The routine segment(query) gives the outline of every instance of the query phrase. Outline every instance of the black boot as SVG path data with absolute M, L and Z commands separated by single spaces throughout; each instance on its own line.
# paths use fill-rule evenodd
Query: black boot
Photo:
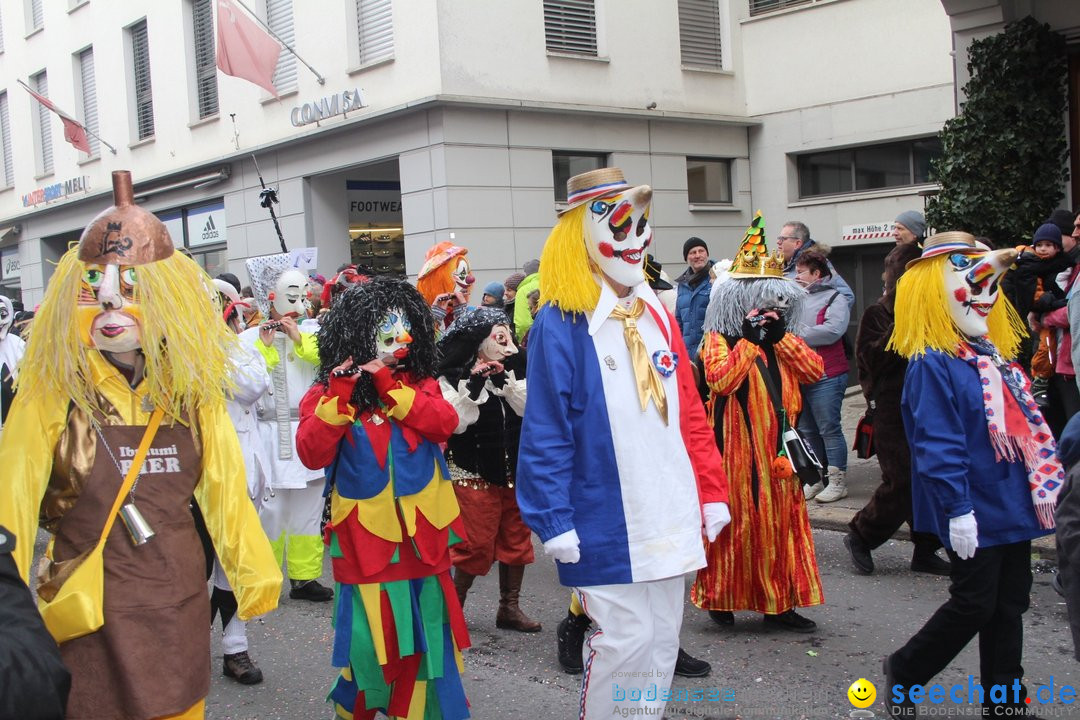
M 929 548 L 924 548 L 916 545 L 910 565 L 911 571 L 920 572 L 942 576 L 949 576 L 951 572 L 951 565 L 949 561 L 943 559 L 935 553 L 935 551 Z
M 309 580 L 305 581 L 291 580 L 291 587 L 289 595 L 290 599 L 305 600 L 316 602 L 326 602 L 333 599 L 334 593 L 332 589 L 321 585 L 317 580 Z
M 453 581 L 459 602 L 463 609 L 468 590 L 471 588 L 476 576 L 463 571 L 459 568 L 454 568 L 453 577 Z
M 854 565 L 856 569 L 860 574 L 869 575 L 873 573 L 874 569 L 874 564 L 870 549 L 855 532 L 850 532 L 842 539 L 851 556 Z
M 565 672 L 569 674 L 577 674 L 583 671 L 582 651 L 586 633 L 592 621 L 586 614 L 576 615 L 568 611 L 567 615 L 557 626 L 557 636 L 558 662 Z
M 681 677 L 694 678 L 705 677 L 709 675 L 711 671 L 711 665 L 706 661 L 695 658 L 687 653 L 680 647 L 678 652 L 677 661 L 674 670 L 674 674 Z

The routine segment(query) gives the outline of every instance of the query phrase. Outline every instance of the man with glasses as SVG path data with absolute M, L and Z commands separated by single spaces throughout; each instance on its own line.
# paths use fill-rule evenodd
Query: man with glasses
M 827 256 L 832 249 L 811 239 L 809 229 L 804 223 L 797 221 L 790 221 L 785 223 L 776 239 L 777 246 L 783 254 L 785 263 L 783 275 L 788 278 L 794 280 L 797 273 L 796 268 L 798 257 L 804 252 L 810 249 L 815 249 Z M 855 299 L 853 291 L 829 261 L 828 268 L 835 281 L 835 289 L 848 300 L 850 307 L 855 308 Z

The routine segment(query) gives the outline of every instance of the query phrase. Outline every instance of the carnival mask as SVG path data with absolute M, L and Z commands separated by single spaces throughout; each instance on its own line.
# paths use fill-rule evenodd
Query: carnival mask
M 308 317 L 311 292 L 307 276 L 302 271 L 294 270 L 287 270 L 281 274 L 275 283 L 274 289 L 269 295 L 272 306 L 278 317 L 290 316 L 296 318 Z
M 1016 250 L 1006 249 L 996 251 L 971 254 L 953 253 L 948 255 L 944 264 L 944 282 L 951 318 L 960 332 L 969 337 L 976 338 L 988 335 L 987 318 L 997 300 L 1000 288 L 999 279 L 1011 265 L 1016 256 Z
M 393 365 L 402 360 L 408 355 L 408 347 L 412 340 L 410 333 L 411 325 L 404 312 L 397 308 L 390 308 L 382 319 L 376 331 L 376 357 L 388 365 Z
M 14 319 L 14 315 L 13 306 L 9 298 L 0 295 L 0 342 L 5 339 L 10 329 Z
M 502 361 L 518 352 L 517 348 L 513 341 L 513 337 L 508 326 L 504 324 L 497 324 L 492 327 L 491 334 L 481 342 L 478 352 L 480 359 L 487 361 Z
M 472 286 L 475 282 L 475 277 L 471 274 L 471 270 L 467 260 L 463 257 L 459 257 L 455 268 L 452 274 L 454 281 L 457 290 L 466 295 L 468 294 Z
M 647 249 L 652 242 L 653 232 L 648 220 L 652 193 L 650 186 L 639 186 L 620 193 L 588 202 L 585 216 L 586 246 L 590 258 L 607 278 L 619 284 L 632 287 L 644 281 L 643 263 Z
M 85 264 L 78 302 L 78 311 L 80 334 L 83 342 L 103 352 L 122 353 L 141 348 L 141 309 L 136 300 L 138 279 L 136 267 L 113 264 Z

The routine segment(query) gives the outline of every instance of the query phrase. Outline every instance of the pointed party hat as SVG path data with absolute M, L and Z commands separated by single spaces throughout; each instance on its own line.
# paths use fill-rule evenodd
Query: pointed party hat
M 746 231 L 740 248 L 736 254 L 729 272 L 730 277 L 741 278 L 764 277 L 782 277 L 784 262 L 781 252 L 769 253 L 765 237 L 765 226 L 762 214 L 760 210 L 755 213 L 753 221 Z

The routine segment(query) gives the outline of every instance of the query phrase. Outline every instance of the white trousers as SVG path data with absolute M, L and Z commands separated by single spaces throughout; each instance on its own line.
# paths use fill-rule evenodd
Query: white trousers
M 246 622 L 240 619 L 235 613 L 224 629 L 222 639 L 222 652 L 227 655 L 248 651 L 248 641 L 246 633 Z M 215 557 L 212 579 L 213 585 L 217 588 L 231 592 L 231 587 L 219 560 Z
M 583 647 L 584 671 L 581 694 L 579 720 L 596 720 L 609 718 L 627 708 L 651 708 L 649 717 L 663 717 L 664 697 L 670 686 L 678 652 L 685 584 L 682 575 L 662 580 L 627 584 L 580 587 L 574 589 L 586 613 L 596 626 Z

